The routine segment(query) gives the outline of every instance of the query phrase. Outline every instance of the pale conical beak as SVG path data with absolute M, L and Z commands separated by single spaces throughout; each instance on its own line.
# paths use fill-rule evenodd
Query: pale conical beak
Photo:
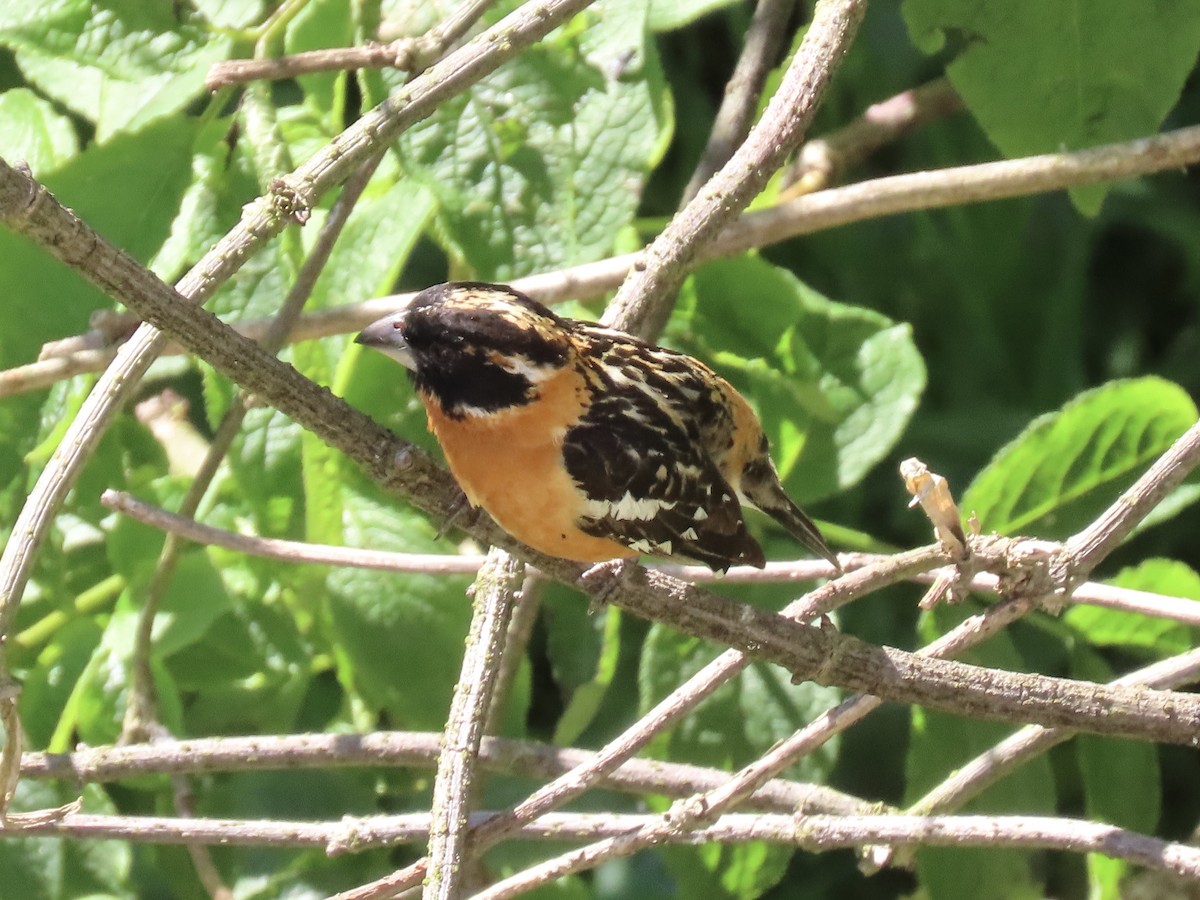
M 386 316 L 367 326 L 355 337 L 355 342 L 383 353 L 410 369 L 415 369 L 415 364 L 410 347 L 404 337 L 400 326 L 403 320 L 403 311 Z

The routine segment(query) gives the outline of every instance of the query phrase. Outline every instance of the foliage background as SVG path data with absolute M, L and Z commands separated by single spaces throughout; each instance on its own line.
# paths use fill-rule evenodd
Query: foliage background
M 1193 398 L 1200 368 L 1200 198 L 1195 177 L 1176 172 L 1104 188 L 889 217 L 819 233 L 704 267 L 685 285 L 665 340 L 709 359 L 759 405 L 790 488 L 846 547 L 912 546 L 929 540 L 927 522 L 906 508 L 895 464 L 916 455 L 945 476 L 985 528 L 1063 538 L 1094 515 L 1197 418 Z M 607 0 L 407 133 L 368 188 L 309 304 L 316 309 L 455 277 L 505 280 L 638 248 L 672 212 L 701 152 L 752 10 L 719 0 Z M 239 96 L 202 92 L 208 63 L 253 51 L 244 29 L 265 15 L 255 0 L 155 4 L 58 0 L 0 7 L 0 156 L 28 160 L 36 176 L 110 239 L 172 280 L 235 223 L 243 206 L 403 80 L 391 71 L 305 76 Z M 467 621 L 466 580 L 281 565 L 197 548 L 185 555 L 158 625 L 154 670 L 164 724 L 177 736 L 442 728 Z M 873 5 L 813 130 L 836 129 L 872 103 L 946 73 L 970 111 L 929 125 L 874 155 L 854 179 L 1134 138 L 1198 120 L 1200 12 L 1184 2 L 1135 2 L 975 4 L 910 0 Z M 10 655 L 26 686 L 21 715 L 34 748 L 113 743 L 120 733 L 136 612 L 162 543 L 158 533 L 108 514 L 96 499 L 109 486 L 173 507 L 188 484 L 178 462 L 129 412 L 104 441 L 56 528 L 21 611 Z M 921 852 L 915 870 L 861 877 L 849 852 L 814 856 L 758 847 L 648 853 L 544 890 L 547 896 L 929 896 L 1114 896 L 1126 868 L 1106 860 L 988 851 Z M 590 618 L 576 595 L 551 587 L 509 707 L 504 733 L 593 748 L 711 657 L 714 648 L 614 613 Z M 379 494 L 354 467 L 269 408 L 252 411 L 203 516 L 207 522 L 277 536 L 384 549 L 449 552 L 422 517 Z M 1195 752 L 1091 739 L 1075 741 L 1012 776 L 976 803 L 976 809 L 1084 815 L 1177 839 L 1195 828 L 1200 795 Z M 904 803 L 1004 734 L 1003 728 L 888 707 L 792 773 L 874 799 Z M 182 849 L 10 839 L 0 844 L 1 897 L 198 897 L 204 894 Z M 1192 645 L 1190 629 L 1086 608 L 1020 624 L 972 658 L 990 665 L 1099 679 Z M 197 778 L 200 815 L 337 819 L 346 814 L 428 808 L 429 772 L 330 770 Z M 653 747 L 662 758 L 726 767 L 747 763 L 831 702 L 830 690 L 788 685 L 780 672 L 758 664 Z M 32 361 L 45 341 L 77 333 L 110 301 L 19 238 L 0 231 L 0 368 Z M 328 860 L 321 853 L 217 849 L 214 854 L 240 897 L 320 896 L 386 872 L 418 852 L 403 847 Z M 412 439 L 432 447 L 400 370 L 335 336 L 286 351 L 296 367 Z M 92 377 L 0 402 L 0 521 L 10 523 Z M 1106 565 L 1120 584 L 1200 599 L 1193 488 L 1184 487 L 1159 518 Z M 418 34 L 442 13 L 431 5 L 310 0 L 278 37 L 278 53 L 363 42 L 384 21 Z M 268 315 L 286 292 L 324 210 L 265 249 L 209 305 L 227 319 Z M 946 628 L 963 608 L 917 616 L 915 588 L 880 592 L 844 611 L 840 626 L 871 641 L 913 648 Z M 202 365 L 175 358 L 156 365 L 146 394 L 170 386 L 190 400 L 194 427 L 206 436 L 230 401 L 232 386 Z M 87 788 L 89 809 L 164 814 L 172 807 L 166 778 Z M 36 809 L 74 797 L 74 786 L 23 782 L 18 803 Z M 760 605 L 783 605 L 793 588 L 726 589 Z M 522 845 L 489 853 L 489 868 L 509 872 L 533 851 Z M 788 558 L 795 546 L 756 518 L 769 557 Z M 516 779 L 492 779 L 486 800 L 495 806 L 521 795 Z M 605 795 L 606 809 L 634 808 L 630 798 Z M 775 203 L 776 182 L 754 204 Z

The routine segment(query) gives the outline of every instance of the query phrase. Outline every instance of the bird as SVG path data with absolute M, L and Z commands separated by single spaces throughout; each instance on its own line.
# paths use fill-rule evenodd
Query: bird
M 421 290 L 403 307 L 362 329 L 355 342 L 386 354 L 406 368 L 450 468 L 471 506 L 484 508 L 504 530 L 533 549 L 576 562 L 598 563 L 647 555 L 703 563 L 719 573 L 734 565 L 765 566 L 764 552 L 746 527 L 741 503 L 751 504 L 778 522 L 804 546 L 840 570 L 839 561 L 815 525 L 784 491 L 759 419 L 746 399 L 727 381 L 695 357 L 641 340 L 621 331 L 562 316 L 510 286 L 480 282 L 449 282 Z

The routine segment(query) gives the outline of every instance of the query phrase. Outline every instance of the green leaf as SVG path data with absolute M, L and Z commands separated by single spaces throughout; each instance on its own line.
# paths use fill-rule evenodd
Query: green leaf
M 754 900 L 776 885 L 783 877 L 793 852 L 791 848 L 759 842 L 731 845 L 714 843 L 698 846 L 665 846 L 662 851 L 667 867 L 678 885 L 679 897 L 702 897 L 706 900 Z
M 926 50 L 937 50 L 948 41 L 959 53 L 946 70 L 951 82 L 995 145 L 1008 157 L 1075 149 L 1153 134 L 1176 102 L 1200 50 L 1200 8 L 1188 0 L 1158 0 L 1150 11 L 1143 3 L 1126 0 L 1017 0 L 1003 4 L 963 3 L 956 0 L 905 0 L 903 11 L 914 40 Z M 1091 214 L 1097 212 L 1108 188 L 1092 187 L 1072 191 L 1077 206 Z
M 412 250 L 434 211 L 434 202 L 430 192 L 406 179 L 398 180 L 394 167 L 385 164 L 382 168 L 392 169 L 387 175 L 377 174 L 359 200 L 314 288 L 308 309 L 321 309 L 366 299 L 389 291 L 410 257 Z
M 249 171 L 244 154 L 231 154 L 227 139 L 233 126 L 229 118 L 208 121 L 200 130 L 194 142 L 189 183 L 181 199 L 168 236 L 150 264 L 155 272 L 168 281 L 175 281 L 239 221 L 243 207 L 257 196 L 257 184 Z M 244 267 L 232 282 L 226 285 L 219 296 L 244 290 Z
M 1078 530 L 1103 510 L 1197 419 L 1196 405 L 1182 388 L 1158 378 L 1148 377 L 1109 383 L 1080 394 L 1059 410 L 1036 418 L 1018 437 L 999 451 L 963 494 L 960 506 L 965 516 L 975 512 L 984 531 L 1006 534 L 1031 533 L 1048 539 L 1063 538 Z
M 707 14 L 734 4 L 735 0 L 650 0 L 648 24 L 653 31 L 658 32 L 674 30 L 682 27 Z
M 1066 624 L 1080 633 L 1089 645 L 1100 647 L 1120 647 L 1149 654 L 1157 658 L 1185 652 L 1192 644 L 1190 630 L 1179 623 L 1127 611 L 1083 604 L 1071 606 L 1063 618 Z M 1164 559 L 1151 559 L 1124 570 L 1105 582 L 1114 586 L 1200 601 L 1200 576 L 1186 563 Z
M 103 146 L 93 145 L 44 179 L 48 188 L 109 240 L 142 261 L 148 259 L 163 241 L 190 176 L 191 154 L 197 126 L 183 119 L 160 122 L 135 134 L 124 135 Z M 0 362 L 5 368 L 33 360 L 44 342 L 84 330 L 90 312 L 112 304 L 103 294 L 70 269 L 14 233 L 0 229 L 0 292 L 8 321 L 21 321 L 22 328 L 5 328 L 0 333 Z M 54 315 L 46 315 L 48 296 L 54 299 Z
M 31 669 L 23 684 L 21 711 L 22 725 L 32 746 L 43 747 L 49 742 L 69 697 L 101 639 L 103 631 L 90 619 L 78 619 L 68 623 L 56 633 L 52 642 L 39 654 L 36 666 Z
M 1132 891 L 1127 892 L 1122 888 L 1131 873 L 1131 864 L 1125 860 L 1112 858 L 1092 853 L 1087 856 L 1089 890 L 1088 894 L 1089 900 L 1122 900 L 1127 896 L 1132 896 Z
M 186 711 L 188 733 L 208 734 L 285 732 L 295 730 L 298 713 L 311 682 L 313 648 L 298 631 L 295 614 L 280 603 L 264 602 L 261 596 L 237 597 L 231 610 L 209 626 L 203 637 L 172 656 L 166 664 L 180 690 L 194 692 Z
M 185 6 L 117 0 L 52 0 L 40 4 L 10 3 L 0 5 L 0 44 L 13 50 L 25 76 L 41 90 L 97 125 L 97 140 L 104 142 L 121 130 L 131 130 L 182 108 L 204 90 L 204 78 L 209 64 L 228 55 L 230 40 L 207 30 L 205 23 Z M 131 171 L 153 171 L 132 165 Z
M 443 103 L 432 117 L 408 132 L 400 142 L 409 172 L 429 187 L 441 204 L 438 219 L 445 245 L 458 266 L 475 277 L 496 281 L 601 258 L 611 253 L 615 234 L 633 219 L 645 176 L 662 153 L 664 88 L 656 54 L 645 38 L 644 7 L 639 0 L 609 0 L 589 11 L 590 27 L 579 36 L 533 47 L 468 91 Z
M 0 869 L 4 874 L 4 900 L 60 900 L 63 896 L 65 840 L 35 837 L 31 838 L 11 838 L 0 842 Z M 53 808 L 64 802 L 53 784 L 48 782 L 23 779 L 18 783 L 12 804 L 12 812 L 19 812 Z
M 704 264 L 693 277 L 694 303 L 684 304 L 670 334 L 699 356 L 707 359 L 757 408 L 788 491 L 799 503 L 818 499 L 855 484 L 891 450 L 905 428 L 925 387 L 925 369 L 908 328 L 872 311 L 831 301 L 799 282 L 794 276 L 753 255 Z
M 55 111 L 53 107 L 28 89 L 18 88 L 0 94 L 0 120 L 6 124 L 0 135 L 0 156 L 12 163 L 24 160 L 38 178 L 62 165 L 78 152 L 78 139 L 70 121 Z
M 354 43 L 354 19 L 346 0 L 314 0 L 304 5 L 287 27 L 284 50 L 288 55 L 314 50 L 347 47 Z M 335 71 L 303 75 L 296 77 L 306 104 L 326 122 L 336 133 L 343 125 L 346 71 Z
M 621 613 L 617 607 L 608 607 L 602 618 L 603 625 L 598 649 L 594 628 L 577 620 L 578 616 L 547 615 L 545 619 L 548 634 L 547 651 L 555 670 L 556 680 L 563 689 L 569 692 L 567 705 L 556 725 L 553 740 L 558 746 L 572 746 L 592 722 L 605 698 L 616 672 L 620 651 Z M 571 665 L 571 661 L 581 659 L 593 662 L 585 679 L 564 678 L 563 667 Z M 578 595 L 567 597 L 568 603 L 559 605 L 558 610 L 580 612 L 592 618 Z M 568 622 L 575 627 L 562 627 Z
M 239 28 L 248 26 L 260 20 L 263 15 L 263 0 L 192 0 L 192 4 L 205 19 L 213 25 L 224 28 Z
M 132 865 L 132 851 L 129 843 L 114 839 L 64 842 L 65 852 L 64 897 L 93 898 L 99 900 L 105 895 L 120 897 L 125 893 Z M 118 815 L 119 811 L 111 799 L 99 785 L 84 785 L 82 792 L 84 814 Z M 70 802 L 75 789 L 68 787 L 60 792 L 64 802 Z
M 386 711 L 396 727 L 439 730 L 444 726 L 453 686 L 458 676 L 470 612 L 465 593 L 469 578 L 398 574 L 342 567 L 328 577 L 328 605 L 339 664 L 339 676 L 347 689 L 359 695 L 370 708 Z M 423 516 L 387 497 L 379 497 L 358 470 L 344 466 L 341 493 L 345 543 L 350 546 L 423 553 L 451 552 L 452 548 L 435 541 L 432 527 Z
M 298 494 L 301 481 L 301 447 L 304 430 L 292 420 L 269 406 L 249 409 L 229 456 L 230 467 L 246 505 L 257 521 L 259 531 L 264 534 L 289 534 L 300 507 Z

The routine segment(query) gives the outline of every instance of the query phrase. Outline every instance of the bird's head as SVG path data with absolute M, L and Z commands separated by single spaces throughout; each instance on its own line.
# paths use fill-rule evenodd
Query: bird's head
M 417 294 L 405 307 L 369 325 L 355 338 L 358 343 L 380 351 L 406 366 L 423 398 L 437 402 L 445 414 L 457 418 L 473 415 L 485 415 L 530 402 L 537 394 L 537 386 L 567 365 L 571 348 L 569 337 L 570 323 L 537 302 L 508 286 L 465 282 L 436 285 Z

